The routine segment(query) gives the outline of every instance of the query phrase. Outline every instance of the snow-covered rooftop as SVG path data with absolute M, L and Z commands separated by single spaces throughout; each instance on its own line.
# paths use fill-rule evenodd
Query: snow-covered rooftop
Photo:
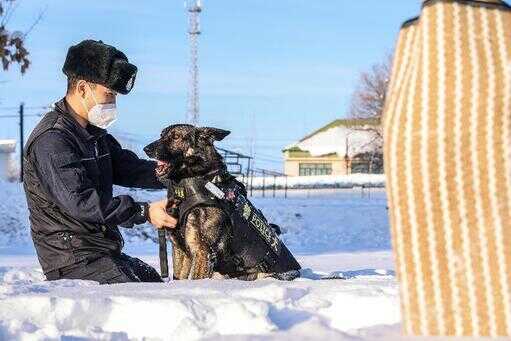
M 351 157 L 357 154 L 361 153 L 374 151 L 375 147 L 374 142 L 375 137 L 374 132 L 370 130 L 379 126 L 379 121 L 372 119 L 340 119 L 334 121 L 311 134 L 301 140 L 286 147 L 284 150 L 294 150 L 307 151 L 313 156 L 322 156 L 336 153 L 339 157 L 347 155 Z
M 2 140 L 0 140 L 0 153 L 12 153 L 15 151 L 16 145 L 16 140 L 6 139 Z

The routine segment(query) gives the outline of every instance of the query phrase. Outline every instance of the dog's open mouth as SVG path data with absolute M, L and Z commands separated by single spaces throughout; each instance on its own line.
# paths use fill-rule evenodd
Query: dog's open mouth
M 157 160 L 157 165 L 155 171 L 157 176 L 163 176 L 167 174 L 170 168 L 170 164 L 169 163 L 165 161 Z

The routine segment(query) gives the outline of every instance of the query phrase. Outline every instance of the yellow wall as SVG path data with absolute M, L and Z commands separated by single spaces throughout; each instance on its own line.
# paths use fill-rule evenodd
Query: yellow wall
M 289 176 L 299 176 L 299 163 L 332 163 L 332 175 L 346 175 L 346 164 L 344 158 L 339 158 L 337 155 L 333 156 L 320 157 L 304 156 L 290 156 L 290 153 L 286 151 L 284 154 L 285 161 L 284 164 L 284 173 Z M 298 153 L 294 153 L 295 155 Z

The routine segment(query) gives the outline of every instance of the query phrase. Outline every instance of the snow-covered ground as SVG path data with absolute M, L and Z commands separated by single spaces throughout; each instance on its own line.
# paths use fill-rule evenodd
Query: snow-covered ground
M 316 274 L 309 270 L 304 271 L 306 277 L 292 282 L 279 282 L 271 279 L 253 282 L 214 280 L 172 282 L 163 284 L 127 284 L 100 286 L 93 282 L 64 280 L 53 282 L 45 281 L 32 256 L 18 256 L 2 257 L 0 265 L 0 340 L 36 340 L 57 339 L 62 336 L 68 336 L 109 340 L 143 339 L 192 340 L 208 337 L 214 339 L 221 336 L 262 336 L 270 338 L 292 337 L 318 339 L 341 339 L 345 333 L 360 334 L 358 329 L 378 325 L 391 325 L 399 322 L 399 309 L 396 284 L 393 275 L 385 275 L 383 271 L 350 271 L 345 273 L 349 280 L 313 280 Z M 327 272 L 333 269 L 343 269 L 338 263 L 350 264 L 351 254 L 339 254 L 322 259 L 327 263 L 313 257 L 299 257 L 305 268 L 314 263 Z M 366 262 L 373 257 L 379 262 L 390 261 L 388 253 L 359 255 Z M 153 256 L 140 257 L 157 267 L 157 259 Z
M 362 196 L 358 190 L 317 191 L 305 197 L 279 198 L 254 198 L 255 203 L 271 221 L 280 224 L 284 232 L 283 239 L 303 266 L 302 277 L 292 282 L 281 282 L 269 279 L 253 282 L 225 280 L 184 281 L 159 284 L 127 284 L 100 286 L 93 282 L 64 280 L 53 282 L 45 281 L 29 238 L 26 210 L 22 190 L 19 185 L 2 183 L 0 194 L 0 213 L 4 219 L 0 226 L 0 340 L 197 340 L 396 340 L 400 339 L 398 289 L 393 270 L 385 195 L 384 190 L 373 190 L 370 196 Z M 137 256 L 158 268 L 157 248 L 150 238 L 155 234 L 149 225 L 125 231 L 126 253 Z M 164 196 L 164 192 L 127 191 L 138 199 L 155 200 Z M 346 279 L 325 280 L 320 278 L 330 274 L 343 275 Z

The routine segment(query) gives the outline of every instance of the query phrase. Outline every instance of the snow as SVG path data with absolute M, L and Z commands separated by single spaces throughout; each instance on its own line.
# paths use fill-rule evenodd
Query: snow
M 361 153 L 374 151 L 375 145 L 371 143 L 374 139 L 374 133 L 365 129 L 371 128 L 367 126 L 356 127 L 356 129 L 343 126 L 336 126 L 313 135 L 301 141 L 286 147 L 286 149 L 297 148 L 304 151 L 308 151 L 313 156 L 321 156 L 334 153 L 338 155 L 343 156 L 347 154 L 351 157 L 357 154 Z
M 222 280 L 184 281 L 159 284 L 123 284 L 99 287 L 95 282 L 64 280 L 52 282 L 45 281 L 34 257 L 26 255 L 3 258 L 0 264 L 0 340 L 33 340 L 54 339 L 67 336 L 111 340 L 120 340 L 150 338 L 169 340 L 196 340 L 206 337 L 259 335 L 269 337 L 297 335 L 339 340 L 349 334 L 360 333 L 355 329 L 384 324 L 396 324 L 399 320 L 399 309 L 396 283 L 392 275 L 351 273 L 348 280 L 317 280 L 302 278 L 292 282 L 279 282 L 275 280 L 264 280 L 253 282 Z M 344 259 L 345 264 L 349 263 L 350 254 L 336 254 L 335 259 Z M 155 266 L 158 260 L 153 256 L 145 256 L 144 260 Z M 304 266 L 308 266 L 307 258 L 300 259 Z
M 0 247 L 4 245 L 21 244 L 27 244 L 30 240 L 30 233 L 28 225 L 28 217 L 27 206 L 24 193 L 22 186 L 16 183 L 11 183 L 0 181 L 0 217 L 2 217 L 2 221 L 0 223 Z

